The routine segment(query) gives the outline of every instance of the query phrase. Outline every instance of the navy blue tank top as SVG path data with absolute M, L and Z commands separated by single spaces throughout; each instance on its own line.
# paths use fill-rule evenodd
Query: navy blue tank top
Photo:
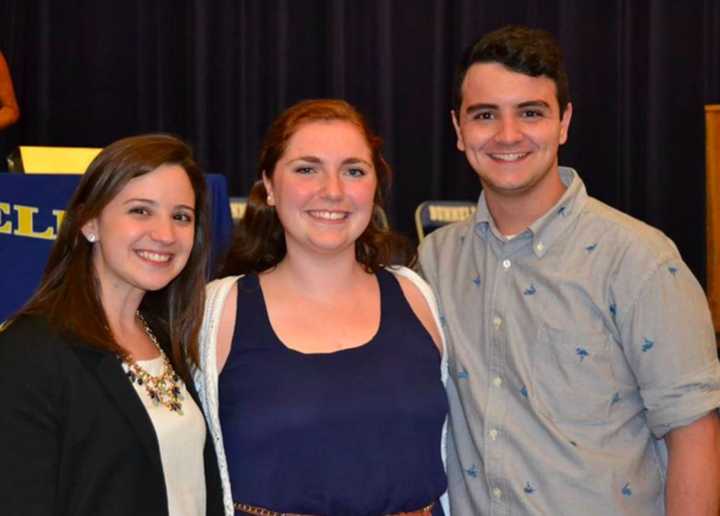
M 380 289 L 381 317 L 379 330 L 371 340 L 362 346 L 331 353 L 304 354 L 287 348 L 273 332 L 257 276 L 244 276 L 238 283 L 237 315 L 231 350 L 219 379 L 219 411 L 234 501 L 277 511 L 322 515 L 378 515 L 419 509 L 434 501 L 445 491 L 447 483 L 440 452 L 441 429 L 449 408 L 440 375 L 440 355 L 431 338 L 409 306 L 396 278 L 384 269 L 377 274 Z M 434 514 L 442 514 L 438 502 Z

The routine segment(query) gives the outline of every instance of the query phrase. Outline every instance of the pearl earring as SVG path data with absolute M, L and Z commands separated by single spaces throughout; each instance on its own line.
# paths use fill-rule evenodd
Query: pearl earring
M 94 243 L 96 239 L 96 235 L 94 233 L 90 233 L 86 236 L 87 240 L 91 243 Z

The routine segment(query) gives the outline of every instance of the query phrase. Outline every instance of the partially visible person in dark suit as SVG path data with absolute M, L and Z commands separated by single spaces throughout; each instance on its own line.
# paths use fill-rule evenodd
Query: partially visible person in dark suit
M 175 137 L 157 134 L 122 139 L 105 148 L 90 165 L 71 200 L 39 289 L 0 334 L 0 514 L 7 516 L 75 516 L 146 515 L 190 516 L 222 514 L 221 491 L 215 453 L 190 380 L 188 362 L 197 361 L 197 338 L 203 306 L 208 237 L 204 179 L 187 146 Z
M 13 84 L 9 68 L 7 63 L 1 51 L 0 54 L 0 132 L 17 122 L 20 116 L 20 110 L 15 96 Z

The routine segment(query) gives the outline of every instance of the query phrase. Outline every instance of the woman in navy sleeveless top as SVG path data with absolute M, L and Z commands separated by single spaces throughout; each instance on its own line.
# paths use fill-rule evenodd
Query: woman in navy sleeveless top
M 244 514 L 365 515 L 413 514 L 418 515 L 443 514 L 438 498 L 447 490 L 440 443 L 448 408 L 441 377 L 442 344 L 430 292 L 420 278 L 405 267 L 385 267 L 391 264 L 408 265 L 414 255 L 405 242 L 387 229 L 381 216 L 383 194 L 391 173 L 380 153 L 380 142 L 353 107 L 339 100 L 316 100 L 297 103 L 280 116 L 270 128 L 261 153 L 259 175 L 226 265 L 225 274 L 243 274 L 210 284 L 203 337 L 204 353 L 211 355 L 199 384 L 210 422 L 215 422 L 215 441 L 224 445 L 220 466 L 231 487 L 226 496 L 226 513 Z

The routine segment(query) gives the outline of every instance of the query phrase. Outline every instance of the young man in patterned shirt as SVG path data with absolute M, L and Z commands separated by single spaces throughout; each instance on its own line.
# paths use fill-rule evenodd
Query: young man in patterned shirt
M 469 48 L 461 64 L 452 119 L 457 133 L 457 143 L 484 186 L 474 218 L 435 231 L 421 244 L 420 267 L 436 292 L 443 316 L 450 354 L 448 467 L 450 504 L 454 515 L 518 515 L 523 514 L 603 516 L 717 515 L 720 480 L 719 439 L 720 373 L 713 328 L 703 292 L 673 244 L 663 233 L 588 196 L 577 171 L 558 166 L 557 148 L 567 140 L 572 111 L 560 48 L 547 32 L 521 27 L 505 27 L 483 37 Z

